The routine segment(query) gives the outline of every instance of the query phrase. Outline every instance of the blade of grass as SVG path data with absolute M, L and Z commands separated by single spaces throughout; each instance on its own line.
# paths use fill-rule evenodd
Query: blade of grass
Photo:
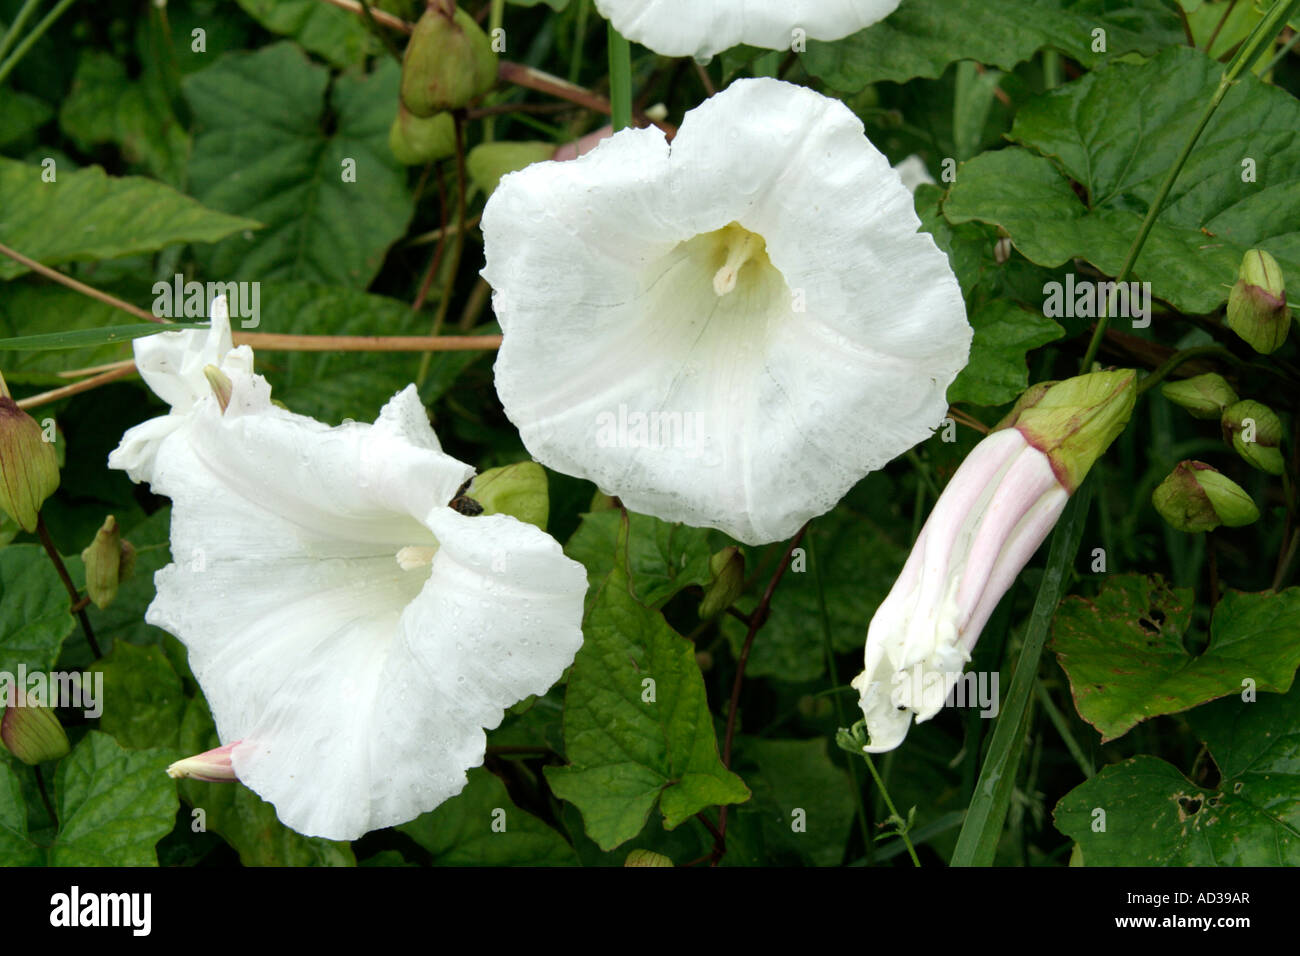
M 13 337 L 0 339 L 0 351 L 44 351 L 97 346 L 122 342 L 163 332 L 209 327 L 207 322 L 176 323 L 166 325 L 142 323 L 129 325 L 86 329 Z
M 1066 572 L 1072 565 L 1080 543 L 1092 493 L 1091 482 L 1085 481 L 1068 504 L 1052 537 L 1048 558 L 1011 685 L 997 722 L 951 862 L 951 866 L 987 866 L 992 864 L 1010 804 L 1025 737 L 1028 708 L 1049 626 L 1064 589 Z

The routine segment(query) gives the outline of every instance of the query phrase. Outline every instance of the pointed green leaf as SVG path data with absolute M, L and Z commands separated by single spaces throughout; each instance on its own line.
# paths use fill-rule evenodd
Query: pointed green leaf
M 638 835 L 657 801 L 668 829 L 674 828 L 707 806 L 744 802 L 750 794 L 742 779 L 722 766 L 702 677 L 696 663 L 694 646 L 671 629 L 658 612 L 646 607 L 632 594 L 627 570 L 626 531 L 620 533 L 616 558 L 584 623 L 584 642 L 571 669 L 565 703 L 565 747 L 571 766 L 546 769 L 547 779 L 556 795 L 577 805 L 582 812 L 587 834 L 606 851 Z
M 1043 266 L 1059 266 L 1078 256 L 1110 276 L 1118 274 L 1149 205 L 1218 84 L 1224 67 L 1196 50 L 1176 46 L 1143 65 L 1115 63 L 1035 99 L 1019 112 L 1010 137 L 1024 145 L 981 155 L 961 166 L 942 210 L 952 224 L 976 220 L 1002 226 L 1022 255 Z M 1247 74 L 1228 92 L 1176 181 L 1135 266 L 1133 278 L 1151 282 L 1152 294 L 1187 312 L 1208 313 L 1224 302 L 1246 249 L 1258 246 L 1271 252 L 1287 271 L 1300 274 L 1300 143 L 1292 133 L 1300 124 L 1300 104 L 1290 95 Z M 1080 199 L 1069 181 L 1078 182 L 1087 199 Z
M 1185 646 L 1192 615 L 1192 591 L 1168 588 L 1158 576 L 1121 575 L 1111 577 L 1096 598 L 1071 597 L 1061 606 L 1054 623 L 1052 648 L 1070 679 L 1076 706 L 1081 716 L 1100 731 L 1103 742 L 1117 738 L 1142 721 L 1158 715 L 1175 713 L 1241 690 L 1248 679 L 1261 691 L 1284 692 L 1290 687 L 1300 660 L 1300 588 L 1258 593 L 1227 591 L 1214 611 L 1208 647 L 1195 656 Z
M 855 91 L 882 80 L 901 82 L 917 77 L 937 78 L 955 61 L 968 59 L 1009 71 L 1043 47 L 1056 49 L 1090 67 L 1106 56 L 1136 51 L 1153 53 L 1167 45 L 1184 42 L 1177 7 L 1163 0 L 997 0 L 904 0 L 893 14 L 876 24 L 837 42 L 809 42 L 804 62 L 808 70 L 836 90 Z M 1093 30 L 1104 30 L 1104 49 L 1099 49 Z
M 433 810 L 397 828 L 411 837 L 431 854 L 435 866 L 541 866 L 574 865 L 578 862 L 574 850 L 559 832 L 514 804 L 501 780 L 482 767 L 468 771 L 468 781 L 463 791 Z
M 384 59 L 370 75 L 344 73 L 331 84 L 329 71 L 310 62 L 295 44 L 284 42 L 249 53 L 230 53 L 184 81 L 183 90 L 199 124 L 189 168 L 193 194 L 212 207 L 264 221 L 266 229 L 199 252 L 207 273 L 229 280 L 304 280 L 364 289 L 378 272 L 390 244 L 403 233 L 412 212 L 406 172 L 392 156 L 386 140 L 398 98 L 399 72 L 396 64 Z M 291 316 L 276 316 L 279 331 L 296 331 Z
M 178 242 L 214 242 L 237 232 L 259 228 L 256 221 L 217 212 L 158 182 L 140 177 L 108 177 L 102 168 L 92 166 L 78 171 L 57 171 L 54 183 L 42 180 L 43 168 L 0 157 L 0 242 L 47 266 L 73 261 L 107 259 L 156 250 Z M 11 279 L 28 271 L 27 267 L 7 257 L 0 257 L 0 280 Z
M 991 301 L 973 313 L 970 318 L 974 333 L 969 362 L 949 388 L 947 395 L 949 402 L 969 402 L 976 405 L 995 406 L 1012 401 L 1028 387 L 1029 373 L 1024 359 L 1028 351 L 1062 337 L 1064 330 L 1055 322 L 1041 314 L 1020 308 L 1007 301 Z
M 48 856 L 52 866 L 157 866 L 155 846 L 174 826 L 178 805 L 175 782 L 165 774 L 165 767 L 177 757 L 173 751 L 159 749 L 134 751 L 123 750 L 109 735 L 92 730 L 59 765 L 54 787 L 59 830 Z
M 1216 786 L 1196 786 L 1175 767 L 1154 756 L 1142 755 L 1106 768 L 1062 798 L 1054 812 L 1055 826 L 1079 845 L 1085 866 L 1300 866 L 1300 691 L 1299 687 L 1284 695 L 1266 694 L 1247 702 L 1236 695 L 1194 711 L 1190 718 L 1193 729 L 1206 742 L 1222 776 Z
M 630 513 L 631 529 L 627 558 L 634 590 L 638 598 L 649 607 L 660 608 L 677 592 L 691 585 L 707 586 L 711 579 L 709 567 L 710 551 L 707 531 L 662 521 L 650 516 Z M 566 554 L 586 567 L 588 575 L 587 607 L 589 611 L 596 598 L 598 588 L 615 564 L 616 545 L 622 520 L 619 508 L 583 514 L 580 526 L 565 545 Z
M 47 556 L 39 545 L 10 545 L 0 549 L 0 673 L 11 675 L 10 680 L 17 681 L 20 666 L 25 666 L 28 672 L 49 672 L 54 666 L 64 641 L 74 628 L 75 620 L 71 614 L 69 596 Z M 4 711 L 3 693 L 0 693 L 0 714 Z
M 378 42 L 369 34 L 364 18 L 356 13 L 313 0 L 238 0 L 239 6 L 270 32 L 294 38 L 305 48 L 327 59 L 335 66 L 346 67 L 363 63 L 366 56 L 378 50 Z
M 140 646 L 117 640 L 109 654 L 92 665 L 92 671 L 103 673 L 103 710 L 99 727 L 128 749 L 156 747 L 179 749 L 181 723 L 187 705 L 181 681 L 160 645 Z

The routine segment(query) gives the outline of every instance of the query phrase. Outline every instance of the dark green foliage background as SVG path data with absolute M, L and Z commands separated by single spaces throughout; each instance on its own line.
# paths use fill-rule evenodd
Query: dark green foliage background
M 982 432 L 965 424 L 869 476 L 806 532 L 802 566 L 784 576 L 748 662 L 730 771 L 717 759 L 745 626 L 786 547 L 743 548 L 748 585 L 733 614 L 701 622 L 697 610 L 722 535 L 631 515 L 625 560 L 618 557 L 621 514 L 595 499 L 591 484 L 549 472 L 549 531 L 589 572 L 587 642 L 566 683 L 510 711 L 462 795 L 414 821 L 346 845 L 298 836 L 245 787 L 169 780 L 166 763 L 219 743 L 179 641 L 143 623 L 154 572 L 168 561 L 168 503 L 104 465 L 124 430 L 160 411 L 160 403 L 134 379 L 36 409 L 56 422 L 65 466 L 44 518 L 79 584 L 81 551 L 110 512 L 140 555 L 135 574 L 108 609 L 89 611 L 105 656 L 97 662 L 67 609 L 67 596 L 33 538 L 0 520 L 0 670 L 94 667 L 104 673 L 108 708 L 97 721 L 62 712 L 74 751 L 44 771 L 56 817 L 41 802 L 33 769 L 0 754 L 0 865 L 621 865 L 632 849 L 656 850 L 678 864 L 911 866 L 881 793 L 858 758 L 835 747 L 836 730 L 859 713 L 848 682 L 859 670 L 868 620 L 892 584 L 931 505 Z M 1175 375 L 1215 370 L 1283 417 L 1286 481 L 1250 470 L 1209 423 L 1195 421 L 1150 389 L 1093 477 L 1094 500 L 1037 681 L 1025 750 L 996 862 L 1114 864 L 1300 864 L 1300 603 L 1295 556 L 1300 366 L 1296 337 L 1271 357 L 1258 357 L 1222 324 L 1227 293 L 1246 248 L 1267 247 L 1300 289 L 1300 56 L 1291 53 L 1264 78 L 1248 76 L 1231 91 L 1199 141 L 1135 267 L 1157 299 L 1150 328 L 1115 323 L 1100 352 L 1102 363 L 1150 371 L 1179 349 L 1219 343 L 1235 359 L 1188 362 Z M 79 4 L 30 50 L 0 90 L 0 242 L 147 310 L 156 280 L 259 280 L 263 333 L 425 335 L 445 289 L 449 334 L 498 332 L 481 278 L 482 235 L 471 229 L 457 273 L 446 255 L 422 310 L 411 310 L 434 247 L 426 236 L 454 212 L 457 163 L 406 170 L 388 152 L 399 67 L 358 17 L 316 0 L 110 0 Z M 885 23 L 798 56 L 738 47 L 703 70 L 718 88 L 739 75 L 778 75 L 842 98 L 893 163 L 915 152 L 942 182 L 916 191 L 917 213 L 958 274 L 976 336 L 970 363 L 948 394 L 965 419 L 992 426 L 1027 384 L 1076 374 L 1092 320 L 1043 316 L 1044 283 L 1114 275 L 1229 56 L 1260 14 L 1216 0 L 907 0 Z M 949 861 L 993 725 L 970 710 L 946 709 L 876 764 L 924 865 Z M 262 352 L 257 361 L 281 402 L 324 421 L 367 420 L 420 370 L 418 354 Z M 446 450 L 480 470 L 528 459 L 493 390 L 491 353 L 439 354 L 420 390 Z M 608 94 L 604 25 L 587 0 L 507 4 L 508 57 Z M 1209 461 L 1249 491 L 1264 516 L 1255 526 L 1192 537 L 1169 529 L 1150 507 L 1151 490 L 1183 458 Z M 0 337 L 124 325 L 123 314 L 0 258 Z M 971 667 L 1010 678 L 1042 571 L 1041 554 L 1014 584 L 982 636 Z M 60 351 L 0 352 L 0 367 L 17 398 L 67 383 L 56 373 L 130 357 L 127 343 Z M 673 123 L 707 95 L 695 66 L 632 47 L 637 106 L 665 103 Z M 495 114 L 494 139 L 568 142 L 606 120 L 573 106 Z M 654 663 L 665 708 L 649 717 L 638 709 L 639 680 L 617 667 L 630 648 Z M 540 94 L 501 84 L 486 105 L 553 103 Z M 59 199 L 38 185 L 43 160 L 58 163 Z M 725 854 L 715 853 L 719 804 L 729 804 Z M 1257 679 L 1258 702 L 1241 701 L 1241 674 Z M 470 147 L 489 135 L 481 117 L 466 125 Z M 484 191 L 469 181 L 469 217 L 482 210 Z M 0 0 L 0 23 L 12 22 L 20 0 Z M 358 182 L 339 180 L 344 158 L 357 160 Z M 506 833 L 490 829 L 497 808 L 506 810 Z M 1256 162 L 1256 181 L 1242 181 L 1244 158 Z

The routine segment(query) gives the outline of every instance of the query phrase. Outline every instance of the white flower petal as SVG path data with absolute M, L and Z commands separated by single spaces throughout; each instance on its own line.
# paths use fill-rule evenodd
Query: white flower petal
M 806 520 L 831 508 L 858 479 L 927 437 L 946 415 L 945 390 L 967 360 L 971 335 L 959 289 L 945 257 L 919 227 L 909 194 L 883 156 L 865 139 L 862 125 L 843 104 L 792 84 L 765 80 L 740 80 L 687 115 L 670 149 L 659 130 L 624 130 L 576 161 L 536 164 L 504 179 L 485 210 L 486 268 L 505 338 L 496 363 L 497 392 L 532 455 L 553 469 L 589 479 L 639 512 L 720 529 L 752 545 L 788 537 Z M 728 255 L 750 271 L 728 276 Z M 636 435 L 638 421 L 648 422 L 648 442 Z
M 134 340 L 133 348 L 136 366 L 142 378 L 154 392 L 171 406 L 168 413 L 129 429 L 108 459 L 109 468 L 126 471 L 133 482 L 151 482 L 156 454 L 160 441 L 183 425 L 199 403 L 211 396 L 211 387 L 204 372 L 207 365 L 214 365 L 233 381 L 235 413 L 270 407 L 269 387 L 262 378 L 253 373 L 253 353 L 248 346 L 233 347 L 226 298 L 219 295 L 212 303 L 209 328 L 205 330 L 191 329 L 160 333 Z
M 558 679 L 580 645 L 585 573 L 545 532 L 505 516 L 464 517 L 446 505 L 473 470 L 441 452 L 412 385 L 388 403 L 374 426 L 355 423 L 333 428 L 272 406 L 244 415 L 221 414 L 213 400 L 199 404 L 187 424 L 161 442 L 153 489 L 172 498 L 172 563 L 156 575 L 157 594 L 146 620 L 176 634 L 189 649 L 191 666 L 207 697 L 223 743 L 239 742 L 231 756 L 238 778 L 275 805 L 282 821 L 302 833 L 344 840 L 413 818 L 461 790 L 465 770 L 482 762 L 485 728 L 497 726 L 505 708 L 531 693 L 542 693 Z M 431 556 L 431 562 L 404 570 L 396 555 L 405 548 Z
M 693 56 L 703 59 L 742 43 L 772 49 L 792 49 L 799 29 L 807 39 L 836 40 L 867 27 L 893 13 L 901 0 L 595 0 L 597 10 L 614 24 L 621 34 L 665 56 Z

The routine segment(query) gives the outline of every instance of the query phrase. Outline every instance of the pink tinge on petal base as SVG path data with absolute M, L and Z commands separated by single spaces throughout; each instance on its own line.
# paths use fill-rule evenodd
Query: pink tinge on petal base
M 169 777 L 180 779 L 192 779 L 207 782 L 234 782 L 238 779 L 232 766 L 231 754 L 240 741 L 231 743 L 173 763 L 165 769 Z

